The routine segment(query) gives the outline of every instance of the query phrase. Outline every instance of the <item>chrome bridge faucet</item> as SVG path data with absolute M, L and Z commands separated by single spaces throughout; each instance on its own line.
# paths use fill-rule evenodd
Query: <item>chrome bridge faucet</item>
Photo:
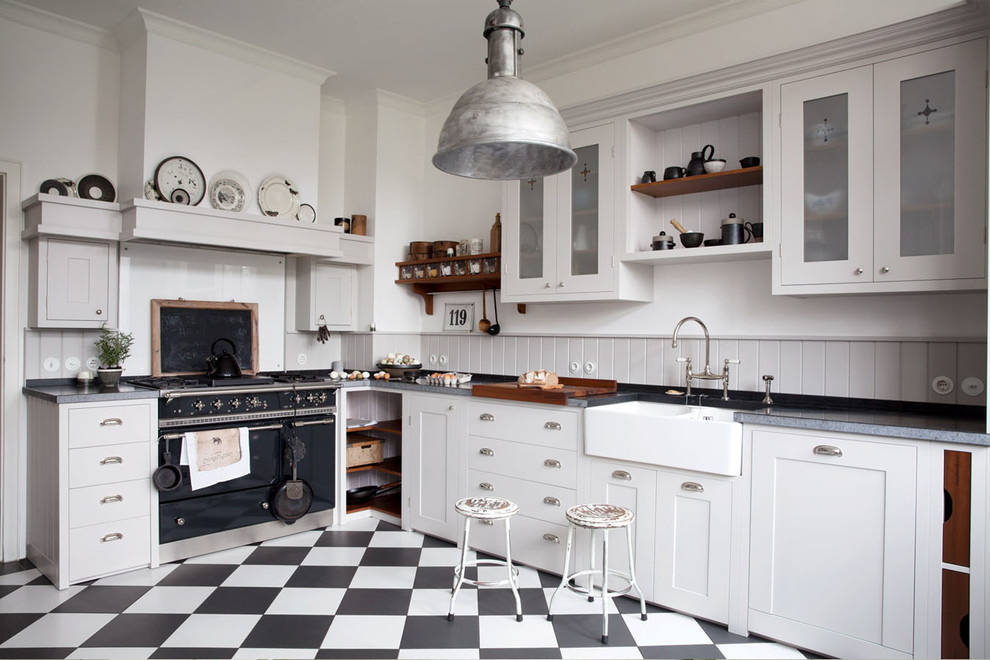
M 686 383 L 686 396 L 690 398 L 693 379 L 704 380 L 721 380 L 723 392 L 722 400 L 728 400 L 729 364 L 740 364 L 739 360 L 726 358 L 721 373 L 712 373 L 710 365 L 710 336 L 706 325 L 697 317 L 689 316 L 680 320 L 675 327 L 672 340 L 672 347 L 676 349 L 678 333 L 682 325 L 688 321 L 693 321 L 700 325 L 704 333 L 705 343 L 705 365 L 702 373 L 692 373 L 692 359 L 688 357 L 678 357 L 676 361 L 686 363 L 685 379 Z

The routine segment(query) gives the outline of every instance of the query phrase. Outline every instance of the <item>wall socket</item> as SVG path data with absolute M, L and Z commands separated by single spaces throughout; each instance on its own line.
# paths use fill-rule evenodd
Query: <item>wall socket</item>
M 935 376 L 931 383 L 932 390 L 937 394 L 946 395 L 950 394 L 954 389 L 954 383 L 951 377 L 945 376 Z
M 584 370 L 585 374 L 590 375 L 595 373 L 596 369 L 596 364 L 591 361 L 587 361 L 584 365 Z
M 577 361 L 572 361 L 569 366 L 569 372 L 572 374 L 578 374 L 581 369 L 581 363 Z

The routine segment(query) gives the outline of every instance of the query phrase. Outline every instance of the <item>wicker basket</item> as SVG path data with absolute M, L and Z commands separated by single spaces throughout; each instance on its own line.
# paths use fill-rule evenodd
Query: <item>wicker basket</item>
M 383 442 L 381 439 L 353 434 L 348 437 L 346 467 L 353 467 L 377 463 L 383 461 Z

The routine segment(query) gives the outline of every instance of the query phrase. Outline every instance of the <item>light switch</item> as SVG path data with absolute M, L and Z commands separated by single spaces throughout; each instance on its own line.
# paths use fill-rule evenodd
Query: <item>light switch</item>
M 49 357 L 44 360 L 43 365 L 43 369 L 47 372 L 54 372 L 59 370 L 60 366 L 60 359 L 53 357 Z

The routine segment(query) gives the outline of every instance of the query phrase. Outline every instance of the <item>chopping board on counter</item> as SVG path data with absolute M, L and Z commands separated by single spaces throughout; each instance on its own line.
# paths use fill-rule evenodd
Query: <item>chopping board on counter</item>
M 544 390 L 537 387 L 521 387 L 515 382 L 476 384 L 472 386 L 472 396 L 536 403 L 566 405 L 569 399 L 584 396 L 613 393 L 617 392 L 617 380 L 571 378 L 561 377 L 559 381 L 562 388 Z

